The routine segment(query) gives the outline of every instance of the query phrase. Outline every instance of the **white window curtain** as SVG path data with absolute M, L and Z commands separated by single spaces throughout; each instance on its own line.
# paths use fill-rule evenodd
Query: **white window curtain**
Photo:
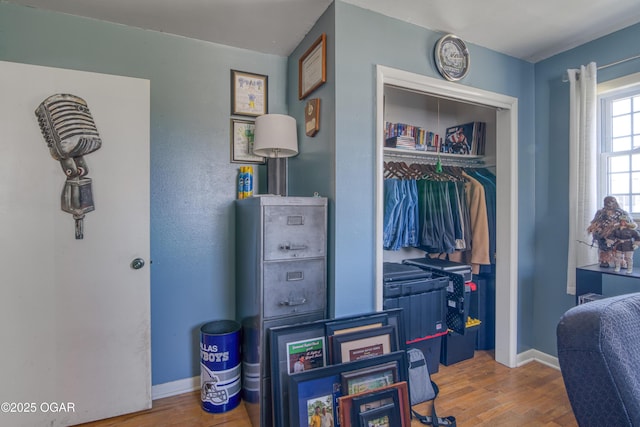
M 580 66 L 580 70 L 574 69 L 567 70 L 570 87 L 570 115 L 569 138 L 570 147 L 569 186 L 569 234 L 568 247 L 567 294 L 575 295 L 576 287 L 575 283 L 576 267 L 597 263 L 597 249 L 589 244 L 590 238 L 587 229 L 597 209 L 597 181 L 596 177 L 597 169 L 597 138 L 596 131 L 597 109 L 597 65 L 592 62 L 587 65 Z

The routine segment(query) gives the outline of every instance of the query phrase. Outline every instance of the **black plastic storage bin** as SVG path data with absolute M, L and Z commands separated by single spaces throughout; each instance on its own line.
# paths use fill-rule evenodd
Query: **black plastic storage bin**
M 385 262 L 383 266 L 384 272 L 383 309 L 402 308 L 405 328 L 405 338 L 408 343 L 412 341 L 441 334 L 447 330 L 446 317 L 446 288 L 449 282 L 448 277 L 423 270 L 417 267 L 402 264 Z
M 482 322 L 479 328 L 476 346 L 476 350 L 491 350 L 495 348 L 495 277 L 491 275 L 485 275 L 481 274 L 473 277 L 477 287 L 478 311 L 477 316 L 471 314 L 471 316 L 478 319 Z
M 404 259 L 402 263 L 414 267 L 418 267 L 435 275 L 447 277 L 449 281 L 446 294 L 446 325 L 448 329 L 464 335 L 466 323 L 469 315 L 469 290 L 467 284 L 471 279 L 471 266 L 446 260 L 434 259 L 427 256 L 420 258 Z
M 464 336 L 454 332 L 450 332 L 442 339 L 442 345 L 440 362 L 446 366 L 470 359 L 474 357 L 477 334 L 479 325 L 475 325 L 466 328 Z

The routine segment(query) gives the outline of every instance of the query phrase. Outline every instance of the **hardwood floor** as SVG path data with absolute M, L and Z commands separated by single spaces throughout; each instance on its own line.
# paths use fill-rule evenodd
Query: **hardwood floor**
M 566 394 L 560 371 L 537 362 L 532 362 L 521 367 L 510 369 L 494 361 L 493 352 L 476 351 L 475 358 L 449 366 L 440 365 L 439 371 L 431 376 L 441 390 L 436 400 L 436 409 L 439 416 L 456 416 L 457 427 L 488 426 L 572 427 L 577 425 Z M 199 391 L 153 401 L 153 409 L 81 425 L 85 427 L 163 427 L 167 426 L 206 427 L 225 426 L 234 427 L 251 427 L 244 404 L 224 414 L 211 414 L 202 410 Z M 420 413 L 429 413 L 430 403 L 423 403 L 413 408 Z M 412 427 L 422 426 L 417 420 L 412 420 Z

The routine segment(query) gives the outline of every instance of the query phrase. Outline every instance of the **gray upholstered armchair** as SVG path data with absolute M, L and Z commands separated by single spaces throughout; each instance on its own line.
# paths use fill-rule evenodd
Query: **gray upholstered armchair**
M 571 308 L 562 317 L 557 327 L 557 342 L 559 363 L 571 405 L 579 425 L 583 427 L 588 426 L 640 426 L 640 292 L 593 301 Z

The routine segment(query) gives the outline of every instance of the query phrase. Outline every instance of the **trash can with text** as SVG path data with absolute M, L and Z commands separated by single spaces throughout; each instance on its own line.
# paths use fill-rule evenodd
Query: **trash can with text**
M 203 410 L 214 413 L 222 413 L 233 409 L 239 405 L 241 398 L 241 357 L 240 350 L 241 336 L 241 327 L 239 323 L 229 320 L 219 320 L 204 324 L 200 331 L 201 340 L 200 345 L 201 367 L 201 397 Z

